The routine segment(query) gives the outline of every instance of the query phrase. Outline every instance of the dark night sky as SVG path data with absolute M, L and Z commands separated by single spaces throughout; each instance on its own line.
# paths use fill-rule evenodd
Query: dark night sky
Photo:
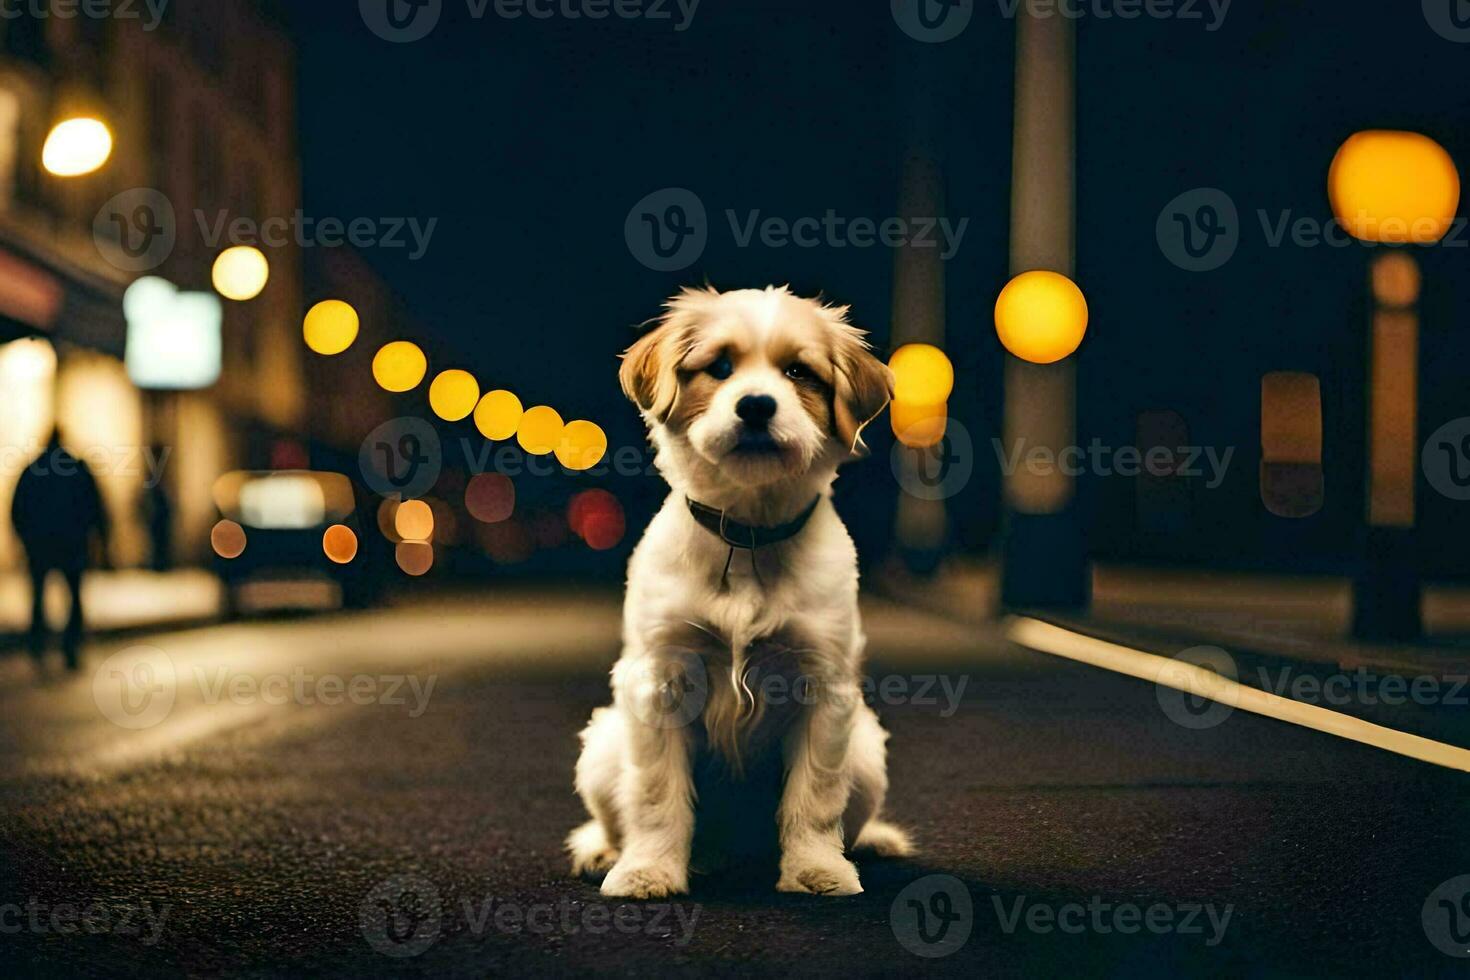
M 705 0 L 685 33 L 666 22 L 471 19 L 463 0 L 445 0 L 445 19 L 427 40 L 389 45 L 365 29 L 354 2 L 298 4 L 302 155 L 307 212 L 313 215 L 439 217 L 428 255 L 413 263 L 400 250 L 365 253 L 425 324 L 488 382 L 603 424 L 615 444 L 636 439 L 636 419 L 617 394 L 614 356 L 671 290 L 707 278 L 720 287 L 786 282 L 848 302 L 881 345 L 888 339 L 892 257 L 885 249 L 737 248 L 723 212 L 884 218 L 894 213 L 900 160 L 917 111 L 932 117 L 947 175 L 950 214 L 972 219 L 960 253 L 948 264 L 949 349 L 962 379 L 951 409 L 974 434 L 981 476 L 953 507 L 963 534 L 979 542 L 993 529 L 1001 360 L 989 309 L 1006 276 L 1013 25 L 981 2 L 967 32 L 947 45 L 919 45 L 898 31 L 884 2 Z M 1470 45 L 1450 43 L 1430 30 L 1416 2 L 1345 4 L 1236 0 L 1217 32 L 1200 21 L 1082 19 L 1078 32 L 1078 279 L 1091 302 L 1092 324 L 1080 356 L 1082 436 L 1127 445 L 1138 410 L 1171 407 L 1185 415 L 1196 443 L 1240 447 L 1229 479 L 1207 510 L 1239 549 L 1332 549 L 1355 520 L 1360 407 L 1351 378 L 1360 364 L 1366 248 L 1269 248 L 1256 211 L 1329 219 L 1324 177 L 1334 149 L 1357 128 L 1418 128 L 1441 141 L 1463 167 L 1470 158 Z M 1288 528 L 1263 515 L 1255 495 L 1259 375 L 1270 369 L 1308 369 L 1323 375 L 1330 489 L 1324 518 Z M 1426 277 L 1424 425 L 1430 429 L 1470 408 L 1461 378 L 1470 295 L 1459 283 L 1470 249 L 1418 249 Z M 711 241 L 698 265 L 682 273 L 653 273 L 634 261 L 623 241 L 623 218 L 642 195 L 670 185 L 694 189 L 711 213 Z M 1207 274 L 1177 270 L 1160 254 L 1153 227 L 1164 202 L 1199 185 L 1226 189 L 1241 212 L 1241 246 L 1228 265 Z M 1129 509 L 1118 483 L 1084 487 L 1104 547 Z M 903 81 L 923 58 L 937 81 L 917 93 Z M 856 482 L 891 486 L 886 464 L 876 459 Z

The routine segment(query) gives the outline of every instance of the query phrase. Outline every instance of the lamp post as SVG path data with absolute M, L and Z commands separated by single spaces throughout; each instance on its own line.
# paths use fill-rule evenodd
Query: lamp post
M 1063 278 L 1074 274 L 1074 160 L 1075 68 L 1073 20 L 1057 16 L 1038 16 L 1023 5 L 1017 16 L 1010 265 L 1013 277 L 1044 270 Z M 1004 476 L 1005 524 L 1003 535 L 1002 604 L 1007 607 L 1084 607 L 1090 600 L 1090 581 L 1074 478 L 1058 467 L 1032 474 L 1024 467 Z M 1065 355 L 1047 364 L 1008 355 L 1005 364 L 1004 437 L 1007 458 L 1039 448 L 1055 455 L 1075 443 L 1075 361 Z
M 1395 250 L 1377 256 L 1371 265 L 1372 316 L 1368 346 L 1366 528 L 1362 560 L 1354 578 L 1354 635 L 1374 639 L 1411 639 L 1421 634 L 1420 581 L 1416 527 L 1416 496 L 1418 468 L 1419 269 L 1409 252 Z M 1339 148 L 1329 169 L 1328 192 L 1337 221 L 1355 238 L 1369 243 L 1395 245 L 1437 243 L 1449 229 L 1459 205 L 1460 180 L 1450 155 L 1430 137 L 1411 132 L 1374 130 L 1354 134 Z

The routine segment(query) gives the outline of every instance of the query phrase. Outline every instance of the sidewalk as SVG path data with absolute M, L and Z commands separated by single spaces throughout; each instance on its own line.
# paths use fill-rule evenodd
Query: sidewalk
M 94 634 L 209 620 L 222 613 L 221 591 L 217 578 L 201 570 L 182 570 L 164 573 L 136 570 L 91 572 L 84 581 L 83 596 L 88 632 Z M 28 575 L 19 571 L 0 573 L 0 646 L 20 641 L 29 626 L 31 596 Z M 53 574 L 47 590 L 48 619 L 56 629 L 65 622 L 67 599 L 63 582 Z
M 1129 637 L 1164 651 L 1206 644 L 1352 671 L 1362 669 L 1409 675 L 1463 674 L 1470 665 L 1470 586 L 1426 587 L 1422 607 L 1427 637 L 1415 644 L 1363 642 L 1350 637 L 1351 584 L 1346 578 L 1164 568 L 1094 565 L 1092 608 L 1079 613 L 1047 614 L 1043 618 L 1102 636 Z M 999 604 L 999 568 L 992 562 L 951 563 L 936 579 L 919 581 L 891 573 L 878 577 L 877 588 L 896 599 L 978 626 L 993 625 Z

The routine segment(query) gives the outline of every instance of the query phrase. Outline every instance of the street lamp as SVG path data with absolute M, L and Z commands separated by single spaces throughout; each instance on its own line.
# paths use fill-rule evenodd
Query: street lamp
M 1009 281 L 998 297 L 995 308 L 995 323 L 999 338 L 1009 352 L 1023 360 L 1038 364 L 1051 364 L 1070 356 L 1082 342 L 1088 323 L 1088 308 L 1082 292 L 1072 280 L 1060 273 L 1044 270 L 1033 270 L 1019 274 Z
M 1371 263 L 1372 315 L 1368 347 L 1366 545 L 1363 561 L 1354 580 L 1354 633 L 1360 637 L 1408 639 L 1421 633 L 1419 572 L 1415 537 L 1418 454 L 1419 269 L 1407 252 L 1388 252 Z M 1459 205 L 1460 179 L 1452 158 L 1437 142 L 1419 133 L 1371 129 L 1347 138 L 1329 166 L 1328 193 L 1338 223 L 1358 240 L 1376 244 L 1433 244 L 1451 228 Z
M 113 141 L 111 132 L 101 120 L 86 115 L 67 119 L 57 124 L 50 132 L 43 146 L 42 163 L 47 172 L 60 177 L 76 177 L 94 172 L 102 167 L 111 156 Z

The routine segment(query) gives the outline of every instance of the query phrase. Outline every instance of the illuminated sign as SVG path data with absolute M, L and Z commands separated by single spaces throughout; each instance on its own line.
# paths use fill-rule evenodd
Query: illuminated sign
M 180 292 L 172 283 L 157 277 L 144 277 L 133 283 L 124 295 L 123 306 L 127 323 L 126 366 L 129 377 L 139 388 L 183 390 L 206 388 L 215 383 L 221 371 L 222 304 L 216 295 L 200 292 Z

